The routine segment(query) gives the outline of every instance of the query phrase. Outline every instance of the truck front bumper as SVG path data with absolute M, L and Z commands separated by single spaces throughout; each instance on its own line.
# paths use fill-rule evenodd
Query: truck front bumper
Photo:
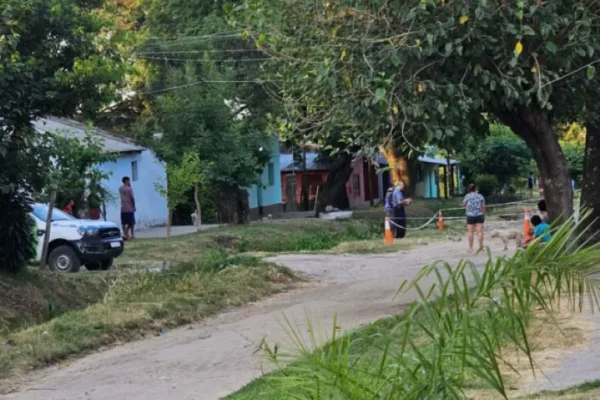
M 121 238 L 104 239 L 97 237 L 85 237 L 74 243 L 79 256 L 83 264 L 90 263 L 99 263 L 105 260 L 118 257 L 124 252 L 124 244 Z

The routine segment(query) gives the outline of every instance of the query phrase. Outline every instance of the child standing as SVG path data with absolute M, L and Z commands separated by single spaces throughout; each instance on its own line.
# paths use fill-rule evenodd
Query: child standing
M 529 241 L 524 245 L 526 246 L 534 240 L 539 238 L 542 244 L 546 243 L 551 240 L 550 226 L 547 222 L 543 221 L 539 215 L 533 215 L 530 220 L 531 224 L 533 227 L 533 235 L 530 241 Z

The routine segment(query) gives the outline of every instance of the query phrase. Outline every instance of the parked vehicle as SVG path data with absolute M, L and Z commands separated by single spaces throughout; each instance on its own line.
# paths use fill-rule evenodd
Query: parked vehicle
M 112 266 L 115 258 L 122 254 L 124 246 L 119 227 L 115 223 L 96 220 L 80 220 L 57 209 L 53 209 L 47 259 L 46 261 L 51 270 L 62 272 L 78 272 L 82 264 L 89 270 L 107 270 Z M 49 209 L 47 205 L 35 203 L 32 207 L 31 215 L 35 222 L 38 239 L 36 261 L 41 262 L 46 225 Z

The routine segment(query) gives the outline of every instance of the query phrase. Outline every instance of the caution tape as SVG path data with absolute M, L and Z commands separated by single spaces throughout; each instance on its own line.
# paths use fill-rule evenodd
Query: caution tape
M 505 207 L 503 206 L 518 205 L 522 204 L 524 205 L 531 204 L 535 204 L 538 202 L 535 200 L 523 200 L 521 201 L 511 202 L 494 204 L 486 205 L 486 208 Z M 447 208 L 440 210 L 444 212 L 449 211 L 465 210 L 464 209 L 464 207 L 456 207 L 454 208 Z
M 404 219 L 408 221 L 411 220 L 428 220 L 424 224 L 418 227 L 413 228 L 403 227 L 393 221 L 402 218 L 388 217 L 389 222 L 394 226 L 401 229 L 410 230 L 420 230 L 425 228 L 433 222 L 439 215 L 440 211 L 443 212 L 449 211 L 464 210 L 464 207 L 459 207 L 457 208 L 450 208 L 442 209 L 434 214 L 431 218 L 427 219 L 427 217 L 405 217 Z M 503 207 L 503 206 L 518 205 L 522 204 L 524 205 L 531 204 L 535 204 L 536 200 L 526 200 L 522 201 L 502 203 L 496 204 L 486 205 L 486 208 Z M 446 217 L 442 218 L 446 221 L 459 220 L 467 218 L 464 216 L 457 217 L 456 215 L 452 217 Z M 515 216 L 519 214 L 504 214 L 500 216 Z
M 414 228 L 410 228 L 401 226 L 397 224 L 392 221 L 392 218 L 388 218 L 389 222 L 396 227 L 401 229 L 408 230 L 419 230 L 423 229 L 429 225 L 438 217 L 439 213 L 439 211 L 434 214 L 434 216 L 429 219 L 426 223 L 418 227 Z

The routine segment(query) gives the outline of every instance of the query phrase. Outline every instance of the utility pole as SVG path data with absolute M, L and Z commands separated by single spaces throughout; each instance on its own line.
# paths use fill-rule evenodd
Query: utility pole
M 53 212 L 54 204 L 56 200 L 57 192 L 57 188 L 50 188 L 50 201 L 48 207 L 48 212 L 46 220 L 46 224 L 42 252 L 42 256 L 40 262 L 40 267 L 45 267 L 46 263 L 48 252 L 49 239 L 51 231 L 52 216 Z

